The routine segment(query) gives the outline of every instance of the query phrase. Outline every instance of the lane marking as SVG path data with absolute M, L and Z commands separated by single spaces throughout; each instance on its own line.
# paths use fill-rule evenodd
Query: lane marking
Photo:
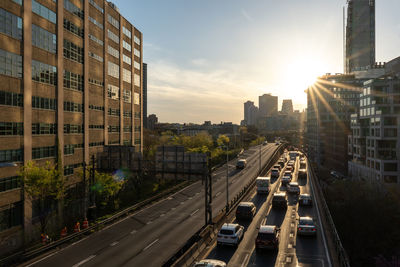
M 148 221 L 146 224 L 148 225 L 152 223 L 152 221 Z
M 134 234 L 138 231 L 136 230 L 134 230 L 130 232 L 130 234 Z
M 157 242 L 160 240 L 158 239 L 157 239 L 152 242 L 147 246 L 143 249 L 143 251 L 147 250 L 149 248 Z
M 161 217 L 165 216 L 164 212 L 163 214 L 160 214 L 160 218 Z
M 191 213 L 190 216 L 192 216 L 200 210 L 198 209 L 197 209 Z
M 185 202 L 180 202 L 180 205 L 183 205 L 184 203 Z
M 53 256 L 58 253 L 58 251 L 53 253 L 52 253 L 48 255 L 47 256 L 40 259 L 26 266 L 27 267 L 33 266 L 38 263 L 52 256 Z
M 77 267 L 84 264 L 85 263 L 89 261 L 95 257 L 97 255 L 92 255 L 87 258 L 72 266 L 73 267 Z
M 177 207 L 172 207 L 171 210 L 175 210 L 176 208 Z
M 221 191 L 220 191 L 216 193 L 215 197 L 219 196 L 221 193 Z
M 116 241 L 112 243 L 111 242 L 110 246 L 114 246 L 119 243 L 117 242 L 119 241 Z

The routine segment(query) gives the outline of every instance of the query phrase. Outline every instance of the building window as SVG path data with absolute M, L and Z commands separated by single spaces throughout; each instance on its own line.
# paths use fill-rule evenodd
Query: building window
M 63 24 L 65 29 L 74 34 L 83 38 L 84 34 L 84 30 L 81 28 L 80 28 L 73 23 L 66 19 L 65 18 Z
M 12 177 L 0 178 L 0 192 L 2 192 L 10 190 L 17 188 L 19 188 L 21 183 L 20 181 L 21 181 L 19 177 L 18 176 L 14 176 Z
M 118 140 L 112 140 L 108 142 L 108 145 L 119 144 L 120 144 L 120 141 Z
M 123 56 L 123 62 L 127 63 L 127 64 L 131 65 L 131 58 L 130 57 L 125 55 L 124 53 Z
M 22 202 L 17 202 L 1 207 L 0 208 L 0 219 L 1 217 L 0 224 L 0 231 L 3 231 L 10 228 L 21 225 L 23 221 L 23 207 Z
M 128 69 L 123 68 L 123 81 L 128 82 L 126 83 L 131 83 L 132 76 L 131 75 L 131 71 L 127 70 Z
M 64 124 L 64 134 L 79 134 L 84 133 L 84 124 L 80 125 Z
M 0 32 L 12 37 L 16 39 L 22 40 L 22 18 L 19 17 L 5 10 L 0 8 Z
M 120 109 L 116 109 L 110 108 L 108 110 L 108 115 L 111 116 L 118 116 L 119 118 L 120 114 Z
M 120 98 L 119 93 L 119 87 L 109 84 L 108 87 L 108 97 L 112 99 L 118 100 Z
M 99 61 L 99 62 L 103 62 L 103 58 L 100 56 L 90 51 L 89 52 L 89 56 Z
M 131 45 L 124 40 L 123 41 L 123 47 L 130 52 L 131 52 Z
M 141 67 L 140 63 L 139 63 L 135 61 L 134 62 L 134 67 L 138 70 L 142 69 L 141 68 Z
M 57 20 L 57 16 L 55 12 L 37 2 L 36 0 L 32 0 L 32 12 L 33 12 L 42 17 L 46 19 L 55 24 L 56 24 Z M 69 0 L 65 0 L 67 1 Z
M 134 104 L 139 105 L 140 105 L 140 98 L 139 93 L 136 93 L 135 91 L 134 96 Z
M 73 155 L 75 150 L 75 149 L 82 148 L 85 146 L 82 144 L 67 144 L 69 145 L 64 145 L 64 155 Z
M 81 18 L 82 20 L 84 17 L 84 11 L 79 8 L 71 2 L 68 0 L 64 0 L 64 8 L 70 12 L 71 13 Z
M 18 78 L 22 78 L 22 56 L 0 49 L 0 74 L 1 74 Z
M 93 143 L 89 143 L 89 147 L 100 146 L 104 146 L 104 142 L 91 142 Z
M 90 21 L 101 29 L 103 29 L 103 24 L 97 21 L 93 18 L 89 16 L 89 21 Z
M 14 162 L 23 161 L 23 149 L 18 149 L 14 150 L 0 150 L 0 162 Z
M 140 76 L 136 74 L 134 74 L 134 85 L 140 87 L 141 81 L 140 80 Z
M 32 148 L 32 159 L 40 159 L 44 158 L 55 157 L 56 153 L 56 147 L 54 146 L 48 146 L 50 147 L 46 147 Z
M 120 126 L 109 125 L 108 128 L 108 132 L 112 133 L 115 132 L 120 132 Z
M 104 42 L 93 35 L 89 34 L 88 33 L 89 38 L 98 44 L 102 46 L 103 46 Z
M 57 67 L 40 62 L 41 61 L 32 60 L 32 80 L 53 85 L 57 85 Z
M 119 21 L 113 17 L 109 14 L 108 15 L 108 22 L 112 25 L 118 29 L 119 29 L 120 25 L 119 26 Z
M 138 45 L 142 44 L 141 43 L 140 39 L 138 37 L 134 36 L 134 42 Z
M 52 53 L 56 53 L 57 45 L 57 39 L 56 35 L 34 24 L 32 24 L 32 45 L 43 49 L 48 51 Z
M 129 126 L 125 126 L 123 127 L 124 129 L 123 128 L 124 132 L 132 132 L 132 127 L 128 125 Z
M 23 94 L 13 93 L 12 92 L 0 91 L 0 105 L 4 105 L 22 107 L 23 105 Z
M 63 53 L 64 57 L 70 59 L 79 63 L 83 63 L 84 56 L 83 52 L 83 48 L 80 47 L 69 41 L 65 39 L 64 40 L 64 44 Z
M 134 49 L 134 55 L 140 58 L 141 53 L 140 52 L 140 51 L 135 48 Z
M 136 140 L 135 138 L 135 145 L 140 145 L 141 143 L 141 139 L 137 138 Z
M 131 93 L 131 91 L 129 90 L 124 89 L 123 92 L 123 101 L 129 103 L 131 103 L 132 98 Z
M 108 53 L 113 56 L 119 59 L 119 51 L 110 46 L 108 46 Z
M 23 135 L 23 123 L 21 122 L 0 122 L 0 136 L 10 136 Z
M 56 99 L 52 99 L 36 96 L 32 96 L 32 108 L 42 109 L 51 110 L 56 110 L 57 108 L 57 101 Z
M 132 116 L 132 112 L 130 111 L 124 111 L 123 114 L 124 118 L 125 117 L 131 118 Z
M 104 125 L 89 125 L 89 129 L 104 129 Z
M 141 117 L 141 113 L 139 112 L 135 112 L 134 114 L 136 119 L 140 119 Z
M 75 163 L 77 164 L 68 165 L 64 166 L 64 175 L 66 176 L 75 174 L 74 173 L 74 169 L 77 168 L 81 167 L 82 165 L 82 163 Z
M 118 65 L 113 63 L 109 61 L 108 64 L 108 75 L 109 75 L 115 78 L 119 79 L 119 67 Z
M 96 2 L 93 1 L 95 0 L 89 0 L 89 3 L 93 5 L 96 9 L 102 13 L 104 13 L 104 12 L 103 8 L 99 6 Z
M 64 111 L 73 112 L 84 112 L 83 104 L 77 103 L 66 101 L 64 101 Z
M 32 135 L 42 135 L 57 134 L 57 124 L 55 123 L 32 123 Z
M 89 105 L 89 109 L 101 111 L 104 111 L 104 106 Z
M 130 40 L 131 38 L 131 31 L 127 29 L 127 28 L 123 26 L 123 31 L 124 35 L 126 35 Z
M 64 70 L 64 76 L 63 83 L 64 88 L 68 88 L 73 90 L 82 91 L 83 91 L 84 83 L 84 77 L 81 75 L 77 74 Z
M 11 0 L 14 2 L 20 5 L 22 5 L 22 0 Z
M 109 39 L 110 39 L 116 43 L 119 44 L 119 37 L 111 31 L 108 29 L 108 35 Z
M 90 78 L 88 79 L 89 83 L 99 86 L 104 86 L 104 82 L 93 78 Z
M 136 126 L 134 127 L 135 131 L 136 132 L 140 132 L 141 131 L 141 127 L 140 126 Z

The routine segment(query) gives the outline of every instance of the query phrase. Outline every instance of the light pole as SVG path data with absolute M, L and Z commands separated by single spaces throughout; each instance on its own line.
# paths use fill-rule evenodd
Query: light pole
M 226 146 L 226 213 L 228 212 L 229 206 L 229 196 L 228 183 L 229 169 L 228 160 L 229 162 L 228 157 L 228 146 Z
M 261 172 L 261 146 L 262 146 L 260 142 L 259 147 L 259 175 Z

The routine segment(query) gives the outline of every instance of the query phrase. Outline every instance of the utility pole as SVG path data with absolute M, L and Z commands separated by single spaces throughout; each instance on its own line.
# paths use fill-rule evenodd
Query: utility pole
M 260 143 L 259 148 L 259 175 L 261 172 L 261 146 L 262 146 Z
M 207 164 L 206 165 L 204 169 L 205 179 L 205 184 L 204 182 L 205 188 L 205 225 L 212 224 L 212 185 L 211 172 L 211 168 L 209 163 L 209 159 L 211 156 L 211 154 L 207 152 L 207 156 L 205 164 Z
M 226 146 L 226 213 L 228 213 L 229 207 L 229 186 L 228 179 L 229 173 L 229 169 L 228 160 L 229 162 L 228 155 L 228 146 Z

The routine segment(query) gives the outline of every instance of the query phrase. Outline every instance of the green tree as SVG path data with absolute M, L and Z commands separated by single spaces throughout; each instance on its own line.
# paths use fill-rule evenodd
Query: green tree
M 106 173 L 99 172 L 95 171 L 95 181 L 94 185 L 90 188 L 95 192 L 96 196 L 96 202 L 101 206 L 105 206 L 110 203 L 114 206 L 118 203 L 116 203 L 114 198 L 123 186 L 124 180 Z
M 225 135 L 219 135 L 217 139 L 217 145 L 220 146 L 228 146 L 228 145 L 230 141 L 229 137 L 228 137 Z
M 64 198 L 65 192 L 65 181 L 63 176 L 60 172 L 58 168 L 49 162 L 45 162 L 45 166 L 38 166 L 34 161 L 30 161 L 24 166 L 22 166 L 18 174 L 21 180 L 23 180 L 24 185 L 24 189 L 30 198 L 34 207 L 39 215 L 39 219 L 42 232 L 45 232 L 47 224 L 53 209 L 55 208 L 55 202 Z

